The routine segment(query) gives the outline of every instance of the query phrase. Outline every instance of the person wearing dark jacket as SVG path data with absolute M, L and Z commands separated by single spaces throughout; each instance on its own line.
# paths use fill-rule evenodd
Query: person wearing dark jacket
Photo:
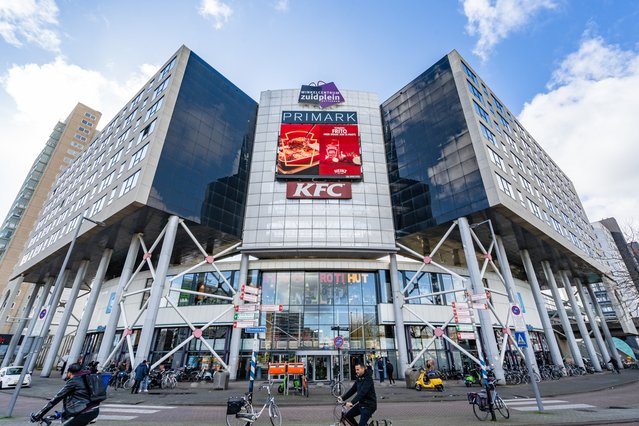
M 359 361 L 355 365 L 356 378 L 353 386 L 339 399 L 345 400 L 355 395 L 352 401 L 346 403 L 346 406 L 351 408 L 346 414 L 346 418 L 354 425 L 365 426 L 377 408 L 377 401 L 372 373 L 367 368 L 363 362 Z M 355 420 L 356 416 L 360 416 L 359 423 Z
M 85 426 L 98 417 L 99 413 L 99 402 L 90 402 L 90 392 L 86 380 L 82 377 L 89 375 L 89 371 L 83 370 L 80 364 L 75 363 L 70 365 L 67 371 L 65 386 L 37 413 L 31 415 L 31 421 L 36 422 L 40 421 L 50 409 L 62 400 L 64 409 L 62 416 L 64 426 Z
M 136 367 L 135 372 L 135 381 L 131 391 L 132 394 L 139 392 L 140 385 L 144 379 L 148 376 L 149 372 L 149 367 L 147 364 L 147 360 L 143 360 L 143 362 Z

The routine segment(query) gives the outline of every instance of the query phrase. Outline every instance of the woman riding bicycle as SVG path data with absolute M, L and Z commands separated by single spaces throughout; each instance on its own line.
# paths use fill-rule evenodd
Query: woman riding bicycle
M 355 395 L 352 401 L 345 404 L 350 409 L 345 416 L 352 426 L 366 426 L 368 421 L 377 408 L 377 401 L 372 373 L 368 371 L 363 361 L 357 361 L 355 364 L 355 372 L 357 376 L 353 385 L 344 395 L 338 399 L 345 400 Z M 356 416 L 360 416 L 359 423 L 355 420 Z

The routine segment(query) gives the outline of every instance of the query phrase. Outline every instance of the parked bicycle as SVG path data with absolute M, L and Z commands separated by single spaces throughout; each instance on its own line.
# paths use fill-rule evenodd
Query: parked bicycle
M 339 397 L 337 399 L 337 403 L 334 409 L 333 414 L 334 419 L 335 423 L 330 426 L 358 426 L 355 424 L 353 424 L 347 419 L 346 414 L 350 409 L 352 407 L 347 407 L 345 402 Z M 392 421 L 385 419 L 378 420 L 371 418 L 367 424 L 367 426 L 392 426 Z
M 341 377 L 336 378 L 338 379 L 334 379 L 329 382 L 330 389 L 331 393 L 335 398 L 339 397 L 344 393 L 344 389 L 343 382 Z
M 282 426 L 282 418 L 280 410 L 275 401 L 274 397 L 271 392 L 272 381 L 269 381 L 258 388 L 267 391 L 267 396 L 264 405 L 259 411 L 255 411 L 252 401 L 253 395 L 248 393 L 241 397 L 232 397 L 227 400 L 227 409 L 226 422 L 227 426 L 249 426 L 253 423 L 267 410 L 271 426 Z
M 483 421 L 487 418 L 490 412 L 490 405 L 488 401 L 488 396 L 490 395 L 492 401 L 493 411 L 499 412 L 504 419 L 508 419 L 510 415 L 508 407 L 498 394 L 496 387 L 496 383 L 498 379 L 491 378 L 489 381 L 487 386 L 489 394 L 485 390 L 478 392 L 471 392 L 467 393 L 468 402 L 472 405 L 474 415 L 478 420 Z

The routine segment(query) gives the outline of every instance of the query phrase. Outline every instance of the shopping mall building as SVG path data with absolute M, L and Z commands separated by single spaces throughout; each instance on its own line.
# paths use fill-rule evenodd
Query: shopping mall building
M 185 46 L 180 48 L 148 83 L 118 113 L 71 166 L 59 176 L 38 219 L 16 272 L 32 292 L 34 317 L 19 348 L 24 356 L 41 335 L 45 350 L 36 362 L 48 371 L 62 355 L 99 361 L 161 359 L 169 366 L 228 367 L 232 377 L 245 378 L 256 334 L 247 332 L 246 326 L 265 326 L 259 334 L 258 366 L 270 361 L 303 360 L 311 380 L 332 378 L 338 354 L 335 336 L 343 336 L 341 351 L 346 375 L 357 358 L 387 357 L 399 371 L 433 357 L 441 369 L 459 369 L 477 353 L 477 336 L 483 341 L 481 354 L 492 364 L 509 365 L 520 357 L 514 341 L 503 337 L 525 316 L 525 338 L 539 361 L 561 363 L 563 358 L 610 358 L 607 329 L 597 327 L 597 305 L 590 306 L 589 284 L 599 282 L 605 271 L 593 258 L 593 233 L 572 182 L 455 50 L 382 103 L 375 93 L 349 90 L 335 81 L 263 91 L 257 103 Z M 66 299 L 59 329 L 46 336 L 48 311 Z M 63 277 L 57 277 L 75 232 L 79 232 Z M 91 283 L 87 302 L 74 303 L 84 282 Z M 81 322 L 74 332 L 68 320 L 73 308 Z M 584 323 L 574 292 L 586 307 Z M 56 278 L 68 288 L 54 292 Z M 514 304 L 523 312 L 516 318 L 511 311 Z M 568 310 L 563 306 L 568 288 Z

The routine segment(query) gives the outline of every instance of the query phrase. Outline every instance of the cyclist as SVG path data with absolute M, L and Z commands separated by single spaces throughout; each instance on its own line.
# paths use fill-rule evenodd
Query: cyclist
M 66 374 L 65 385 L 40 411 L 31 415 L 31 421 L 36 422 L 40 421 L 48 411 L 56 405 L 59 401 L 63 400 L 64 411 L 62 417 L 64 426 L 85 426 L 99 416 L 99 402 L 90 402 L 90 392 L 83 377 L 91 373 L 86 370 L 82 370 L 81 364 L 75 363 L 69 366 Z
M 377 401 L 372 373 L 367 368 L 363 361 L 357 361 L 355 364 L 355 372 L 357 376 L 353 385 L 344 395 L 339 398 L 340 401 L 345 400 L 355 395 L 352 401 L 345 404 L 351 409 L 344 415 L 351 425 L 356 426 L 366 426 L 368 421 L 377 408 Z M 355 419 L 356 416 L 360 416 L 359 423 Z

